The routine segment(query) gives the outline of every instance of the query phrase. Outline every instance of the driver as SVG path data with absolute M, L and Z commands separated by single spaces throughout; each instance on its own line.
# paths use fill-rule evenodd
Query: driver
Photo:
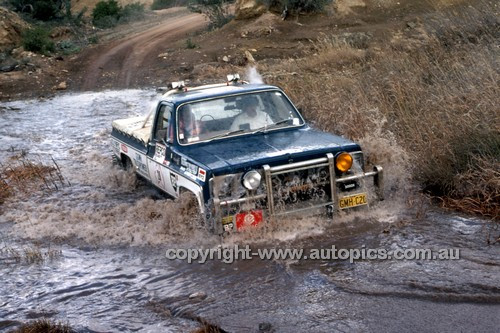
M 230 129 L 232 131 L 241 129 L 246 130 L 254 130 L 274 123 L 267 113 L 257 110 L 259 106 L 259 101 L 257 97 L 253 96 L 247 96 L 242 100 L 243 108 L 243 112 L 236 117 L 233 122 Z
M 183 143 L 189 142 L 189 139 L 193 139 L 197 138 L 200 133 L 200 126 L 194 114 L 189 105 L 185 105 L 181 110 L 179 118 L 179 138 L 182 144 Z

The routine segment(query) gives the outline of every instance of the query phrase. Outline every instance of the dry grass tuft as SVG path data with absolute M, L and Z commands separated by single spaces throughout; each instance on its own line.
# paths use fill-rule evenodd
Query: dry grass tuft
M 49 319 L 44 318 L 42 319 L 38 319 L 34 321 L 24 324 L 18 329 L 13 331 L 12 333 L 71 333 L 76 332 L 70 328 L 68 324 L 66 324 Z
M 35 161 L 29 160 L 23 155 L 12 157 L 6 164 L 0 163 L 0 205 L 8 198 L 16 195 L 27 194 L 38 191 L 54 191 L 67 184 L 57 163 L 52 159 L 47 164 L 40 161 Z
M 223 330 L 219 327 L 206 322 L 204 322 L 201 327 L 193 331 L 192 333 L 223 333 L 227 331 Z
M 488 217 L 492 217 L 495 220 L 500 220 L 500 160 L 479 156 L 473 159 L 470 166 L 466 172 L 456 176 L 456 182 L 455 186 L 457 193 L 442 199 L 442 206 L 464 211 L 471 212 Z
M 59 249 L 50 248 L 46 249 L 42 249 L 38 246 L 28 246 L 20 249 L 8 246 L 0 248 L 0 262 L 4 264 L 12 263 L 31 264 L 38 264 L 57 259 L 62 255 L 62 251 Z

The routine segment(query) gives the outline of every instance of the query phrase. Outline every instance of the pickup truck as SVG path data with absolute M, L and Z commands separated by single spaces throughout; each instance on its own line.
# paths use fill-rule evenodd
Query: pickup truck
M 275 86 L 260 84 L 250 84 L 239 80 L 239 75 L 231 75 L 225 83 L 186 88 L 183 82 L 172 83 L 170 90 L 164 94 L 152 111 L 146 116 L 112 121 L 112 147 L 114 158 L 125 167 L 134 169 L 137 174 L 171 197 L 177 198 L 186 192 L 196 199 L 204 227 L 216 234 L 238 231 L 270 219 L 279 219 L 288 214 L 307 214 L 320 211 L 331 215 L 341 210 L 362 206 L 374 201 L 383 199 L 383 171 L 381 166 L 374 166 L 372 170 L 365 172 L 363 154 L 360 145 L 345 138 L 317 130 L 306 124 L 301 114 L 282 90 Z

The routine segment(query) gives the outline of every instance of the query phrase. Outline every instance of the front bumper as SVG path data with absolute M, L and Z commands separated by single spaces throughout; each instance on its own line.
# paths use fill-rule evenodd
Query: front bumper
M 384 196 L 383 189 L 383 168 L 380 166 L 374 166 L 373 170 L 365 173 L 362 169 L 355 173 L 339 176 L 336 173 L 333 153 L 328 153 L 325 157 L 277 166 L 272 167 L 268 165 L 264 165 L 261 171 L 264 179 L 264 190 L 260 193 L 254 193 L 248 192 L 244 197 L 227 199 L 219 198 L 217 191 L 212 191 L 217 184 L 213 184 L 218 180 L 210 179 L 213 198 L 214 228 L 216 231 L 223 232 L 223 228 L 220 222 L 228 214 L 223 214 L 235 207 L 249 206 L 255 203 L 264 203 L 264 207 L 260 207 L 266 211 L 266 215 L 271 218 L 283 215 L 293 214 L 316 210 L 323 208 L 329 208 L 333 212 L 340 210 L 339 205 L 339 199 L 341 192 L 339 189 L 339 184 L 357 183 L 360 182 L 365 184 L 367 179 L 372 179 L 376 196 L 379 200 L 383 200 Z M 326 174 L 320 184 L 328 192 L 324 199 L 319 203 L 311 203 L 298 207 L 284 206 L 281 202 L 277 204 L 277 192 L 273 180 L 281 175 L 302 172 L 307 172 L 312 169 L 317 170 L 323 170 Z

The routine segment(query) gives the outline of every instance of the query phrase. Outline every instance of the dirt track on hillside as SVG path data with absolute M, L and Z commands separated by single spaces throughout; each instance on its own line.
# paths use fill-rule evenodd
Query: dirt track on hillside
M 101 80 L 117 88 L 125 88 L 130 87 L 133 79 L 139 76 L 144 75 L 144 71 L 152 64 L 158 61 L 158 54 L 162 53 L 171 43 L 184 37 L 193 32 L 202 28 L 207 24 L 203 16 L 199 14 L 189 14 L 184 16 L 171 18 L 158 26 L 139 33 L 132 36 L 121 39 L 95 49 L 88 55 L 88 59 L 82 67 L 82 90 L 91 90 L 105 86 Z

